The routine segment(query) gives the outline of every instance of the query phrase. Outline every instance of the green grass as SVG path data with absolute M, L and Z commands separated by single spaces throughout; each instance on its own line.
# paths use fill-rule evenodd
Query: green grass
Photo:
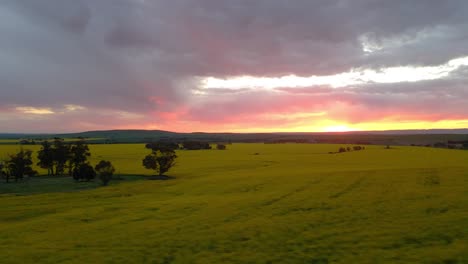
M 468 263 L 468 151 L 410 147 L 403 147 L 387 150 L 380 146 L 369 146 L 364 151 L 336 154 L 326 154 L 338 150 L 338 145 L 274 144 L 228 144 L 228 150 L 179 151 L 178 165 L 170 173 L 176 180 L 162 181 L 139 180 L 81 191 L 64 187 L 66 192 L 48 192 L 19 196 L 7 194 L 0 197 L 0 254 L 2 263 L 95 263 L 328 263 L 450 263 Z M 94 165 L 99 159 L 108 159 L 114 163 L 119 174 L 152 174 L 141 167 L 141 160 L 148 151 L 141 145 L 91 145 Z M 15 151 L 15 146 L 0 146 L 0 153 Z M 4 192 L 6 184 L 0 184 L 0 192 Z

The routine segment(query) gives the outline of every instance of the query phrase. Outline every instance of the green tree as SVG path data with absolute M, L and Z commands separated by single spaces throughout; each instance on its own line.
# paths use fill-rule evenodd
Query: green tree
M 155 170 L 158 175 L 162 175 L 167 172 L 175 165 L 175 161 L 177 157 L 177 156 L 174 150 L 164 149 L 166 150 L 153 149 L 151 154 L 147 155 L 143 160 L 143 166 L 147 169 Z
M 78 167 L 82 164 L 86 164 L 88 157 L 92 156 L 91 155 L 88 145 L 87 144 L 86 145 L 84 140 L 80 140 L 72 144 L 70 148 L 69 159 L 68 161 L 69 163 L 68 167 L 70 176 L 72 174 L 73 168 Z
M 65 169 L 67 161 L 70 159 L 70 146 L 66 144 L 65 144 L 64 140 L 59 138 L 55 138 L 53 144 L 53 157 L 55 168 L 55 174 L 60 176 L 64 174 Z
M 0 161 L 0 178 L 5 178 L 5 179 L 7 178 L 7 174 L 5 170 L 5 166 L 6 167 L 4 162 L 2 161 Z
M 15 178 L 15 181 L 17 181 L 24 178 L 24 176 L 33 176 L 38 173 L 30 167 L 33 165 L 32 158 L 32 151 L 22 149 L 16 154 L 9 155 L 9 158 L 6 162 L 6 169 L 8 170 L 6 180 L 8 182 L 10 176 Z
M 97 173 L 104 186 L 108 185 L 109 181 L 111 180 L 115 170 L 114 166 L 112 165 L 110 161 L 101 160 L 95 167 L 95 169 Z
M 38 152 L 38 156 L 39 162 L 36 164 L 40 167 L 44 169 L 47 169 L 48 173 L 48 175 L 54 175 L 54 151 L 50 142 L 46 140 L 41 143 L 42 147 L 41 148 Z
M 83 163 L 78 166 L 73 168 L 73 174 L 72 172 L 73 178 L 77 181 L 89 181 L 95 178 L 96 174 L 96 173 L 93 167 L 88 163 Z

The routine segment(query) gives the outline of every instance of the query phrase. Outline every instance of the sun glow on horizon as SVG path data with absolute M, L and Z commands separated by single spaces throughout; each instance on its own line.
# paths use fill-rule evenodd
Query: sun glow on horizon
M 371 131 L 405 130 L 419 130 L 442 129 L 468 129 L 468 119 L 464 119 L 462 120 L 451 120 L 429 121 L 409 121 L 405 122 L 391 121 L 373 122 L 351 123 L 340 122 L 331 120 L 317 120 L 315 124 L 307 125 L 291 125 L 287 127 L 272 127 L 268 128 L 262 127 L 251 127 L 247 129 L 232 127 L 226 127 L 222 130 L 216 129 L 209 129 L 205 127 L 206 132 L 226 132 L 249 133 L 257 133 L 294 132 L 322 132 L 326 133 L 331 132 L 348 132 Z
M 347 132 L 354 131 L 356 130 L 349 127 L 346 125 L 333 125 L 335 126 L 331 126 L 325 127 L 323 128 L 323 132 Z

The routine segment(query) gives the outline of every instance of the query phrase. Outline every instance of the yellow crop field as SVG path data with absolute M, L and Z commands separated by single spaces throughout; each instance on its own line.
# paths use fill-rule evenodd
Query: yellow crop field
M 0 144 L 14 144 L 18 143 L 19 140 L 17 139 L 0 139 Z
M 302 144 L 233 144 L 222 150 L 177 151 L 177 165 L 168 174 L 176 179 L 163 181 L 140 179 L 81 191 L 6 194 L 0 195 L 0 263 L 271 263 L 468 263 L 468 151 L 413 147 L 395 147 L 387 150 L 382 146 L 366 146 L 365 150 L 334 154 L 340 145 Z M 141 144 L 90 145 L 93 165 L 102 159 L 112 161 L 119 175 L 152 175 L 140 162 L 149 151 Z M 19 149 L 18 145 L 0 145 L 0 158 Z M 8 186 L 29 184 L 28 182 L 0 184 L 0 192 Z M 38 150 L 40 146 L 23 146 L 24 149 Z M 76 185 L 70 178 L 62 179 Z

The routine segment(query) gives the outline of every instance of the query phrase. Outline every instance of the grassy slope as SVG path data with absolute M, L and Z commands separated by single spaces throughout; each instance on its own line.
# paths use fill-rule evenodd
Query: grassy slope
M 0 253 L 3 262 L 102 262 L 209 263 L 222 262 L 245 263 L 320 263 L 326 261 L 348 263 L 442 262 L 451 263 L 468 261 L 468 151 L 460 151 L 404 147 L 388 150 L 373 145 L 364 151 L 340 154 L 325 154 L 338 148 L 332 145 L 294 145 L 233 144 L 227 151 L 180 151 L 179 166 L 170 173 L 178 179 L 167 181 L 138 181 L 85 191 L 68 193 L 50 193 L 25 196 L 0 196 Z M 120 174 L 149 173 L 140 167 L 141 160 L 147 151 L 140 145 L 100 145 L 91 147 L 95 161 L 102 158 L 114 161 Z M 1 153 L 8 150 L 0 146 Z

